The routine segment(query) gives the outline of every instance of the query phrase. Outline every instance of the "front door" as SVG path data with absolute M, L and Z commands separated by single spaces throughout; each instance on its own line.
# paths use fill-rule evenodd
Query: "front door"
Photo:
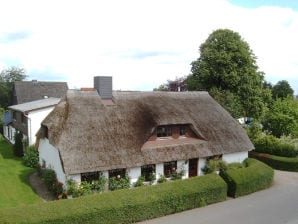
M 189 162 L 189 177 L 193 177 L 198 175 L 197 168 L 198 170 L 198 159 L 196 158 L 194 159 L 190 159 Z

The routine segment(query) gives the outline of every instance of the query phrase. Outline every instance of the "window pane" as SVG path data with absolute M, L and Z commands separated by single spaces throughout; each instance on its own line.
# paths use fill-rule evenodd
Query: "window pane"
M 144 176 L 145 177 L 145 181 L 152 181 L 153 175 L 155 175 L 156 170 L 155 168 L 155 164 L 151 164 L 149 165 L 145 165 L 141 167 L 141 176 Z
M 186 128 L 183 126 L 181 127 L 180 128 L 180 136 L 185 136 L 186 132 Z
M 115 169 L 113 170 L 109 170 L 109 178 L 113 177 L 117 177 L 119 174 L 120 178 L 124 177 L 126 173 L 126 169 Z
M 159 126 L 161 127 L 157 127 L 157 137 L 165 137 L 172 136 L 172 128 L 167 126 Z
M 176 172 L 177 166 L 177 161 L 172 161 L 170 162 L 165 162 L 164 165 L 164 174 L 167 178 L 171 177 L 172 173 L 175 172 Z
M 90 172 L 88 173 L 82 173 L 81 176 L 81 181 L 86 181 L 90 183 L 95 180 L 99 180 L 99 172 Z

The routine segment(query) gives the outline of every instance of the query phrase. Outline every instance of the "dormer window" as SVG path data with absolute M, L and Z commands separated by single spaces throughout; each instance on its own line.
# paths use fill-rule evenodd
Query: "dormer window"
M 172 135 L 172 128 L 169 126 L 160 126 L 158 127 L 157 128 L 157 137 L 171 137 Z
M 186 134 L 186 127 L 184 126 L 180 126 L 180 136 L 185 136 Z

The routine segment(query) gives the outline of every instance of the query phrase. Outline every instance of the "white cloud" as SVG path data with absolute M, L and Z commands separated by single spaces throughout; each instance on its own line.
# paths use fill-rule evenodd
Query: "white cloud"
M 36 74 L 39 70 L 42 78 L 46 80 L 45 73 L 54 74 L 60 74 L 64 80 L 69 82 L 70 87 L 92 86 L 93 75 L 113 75 L 115 89 L 128 89 L 151 90 L 167 80 L 190 73 L 190 63 L 199 57 L 198 49 L 212 31 L 219 28 L 229 28 L 238 32 L 249 44 L 257 57 L 260 69 L 266 73 L 266 79 L 273 82 L 286 78 L 298 93 L 298 82 L 296 75 L 298 60 L 295 55 L 298 51 L 296 41 L 298 37 L 298 12 L 289 9 L 276 7 L 263 7 L 255 9 L 247 9 L 235 6 L 224 0 L 199 1 L 195 0 L 180 1 L 176 0 L 150 1 L 129 0 L 125 1 L 116 0 L 106 1 L 91 0 L 87 1 L 60 1 L 56 0 L 46 1 L 29 0 L 25 1 L 12 0 L 3 2 L 2 11 L 0 15 L 0 40 L 6 33 L 16 33 L 20 31 L 25 31 L 31 34 L 19 40 L 8 43 L 0 43 L 0 68 L 15 64 L 25 67 L 28 73 L 32 72 L 37 79 Z

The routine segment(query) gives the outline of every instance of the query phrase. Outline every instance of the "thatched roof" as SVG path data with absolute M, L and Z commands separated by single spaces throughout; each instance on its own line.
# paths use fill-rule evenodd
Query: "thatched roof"
M 206 92 L 113 92 L 113 104 L 106 105 L 100 98 L 96 91 L 88 92 L 69 90 L 66 96 L 41 124 L 48 128 L 48 135 L 50 143 L 56 147 L 59 151 L 66 174 L 70 174 L 140 166 L 145 164 L 160 163 L 175 160 L 179 160 L 244 151 L 252 150 L 253 146 L 243 128 Z M 157 126 L 169 124 L 188 124 L 191 128 L 201 139 L 192 139 L 169 141 L 169 144 L 153 144 L 147 141 Z M 43 137 L 41 130 L 38 137 Z
M 61 98 L 65 95 L 68 88 L 67 83 L 65 82 L 50 82 L 38 81 L 35 80 L 31 81 L 16 81 L 14 84 L 14 89 L 13 104 L 15 105 L 42 99 L 51 97 L 56 98 Z

